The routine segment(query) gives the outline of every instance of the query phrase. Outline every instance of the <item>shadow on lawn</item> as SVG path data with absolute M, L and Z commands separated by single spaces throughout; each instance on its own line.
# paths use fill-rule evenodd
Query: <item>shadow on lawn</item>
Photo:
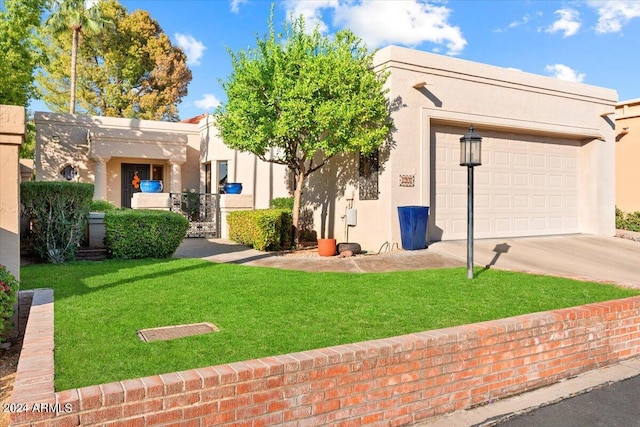
M 204 261 L 195 260 L 198 264 L 173 268 L 166 268 L 166 263 L 178 263 L 182 264 L 183 260 L 171 259 L 155 260 L 146 259 L 142 260 L 112 261 L 97 262 L 93 261 L 80 261 L 63 265 L 41 264 L 30 268 L 52 268 L 44 273 L 49 277 L 54 276 L 58 283 L 64 282 L 59 286 L 38 286 L 44 288 L 49 287 L 54 289 L 54 296 L 56 300 L 89 294 L 94 292 L 103 291 L 123 285 L 127 285 L 137 281 L 153 279 L 164 279 L 168 276 L 186 272 L 193 272 L 206 268 L 211 268 L 217 264 Z M 95 264 L 91 274 L 77 277 L 64 271 L 65 268 L 72 269 L 80 263 Z M 123 278 L 110 282 L 106 281 L 103 285 L 87 286 L 86 280 L 94 277 L 116 275 Z M 135 270 L 141 268 L 145 269 L 152 268 L 156 264 L 160 268 L 154 272 L 136 273 Z M 125 275 L 124 270 L 131 271 L 132 275 Z M 123 262 L 131 265 L 123 268 Z M 59 267 L 61 271 L 52 271 Z M 86 272 L 86 267 L 81 269 Z M 30 289 L 35 288 L 29 285 Z M 27 278 L 28 274 L 23 275 Z M 112 265 L 112 269 L 108 268 Z

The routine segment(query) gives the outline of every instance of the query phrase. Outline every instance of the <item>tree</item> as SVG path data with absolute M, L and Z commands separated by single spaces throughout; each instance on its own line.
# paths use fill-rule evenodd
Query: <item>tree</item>
M 13 105 L 28 107 L 30 99 L 37 96 L 34 80 L 34 70 L 43 62 L 36 32 L 40 26 L 41 16 L 46 0 L 5 0 L 0 5 L 0 104 Z
M 293 218 L 294 242 L 298 244 L 298 227 L 303 189 L 307 178 L 322 167 L 328 159 L 340 153 L 349 152 L 371 153 L 388 139 L 392 128 L 384 87 L 388 73 L 372 70 L 373 56 L 353 33 L 346 30 L 338 31 L 333 39 L 321 35 L 317 28 L 310 34 L 305 33 L 304 18 L 285 24 L 285 35 L 275 35 L 271 19 L 269 35 L 256 41 L 259 47 L 231 54 L 233 70 L 227 81 L 222 83 L 227 95 L 227 101 L 215 115 L 215 123 L 225 144 L 231 148 L 252 153 L 264 161 L 285 165 L 295 178 Z
M 85 34 L 78 56 L 77 110 L 92 115 L 174 121 L 179 120 L 177 105 L 187 93 L 187 87 L 192 78 L 191 72 L 186 65 L 186 56 L 181 49 L 172 45 L 168 37 L 146 11 L 137 10 L 130 14 L 115 0 L 102 0 L 97 6 L 102 17 L 113 23 L 113 28 L 97 33 Z M 61 110 L 68 85 L 68 57 L 59 54 L 67 49 L 69 42 L 67 38 L 51 34 L 48 52 L 52 59 L 46 68 L 47 74 L 39 77 L 38 81 L 42 88 L 44 100 L 52 110 Z
M 47 28 L 54 34 L 58 34 L 71 32 L 71 58 L 69 88 L 70 99 L 69 104 L 69 113 L 75 114 L 77 70 L 77 58 L 81 34 L 88 31 L 96 32 L 110 24 L 109 21 L 105 20 L 99 13 L 99 9 L 95 4 L 87 9 L 85 0 L 54 0 L 53 4 L 54 8 L 46 23 Z

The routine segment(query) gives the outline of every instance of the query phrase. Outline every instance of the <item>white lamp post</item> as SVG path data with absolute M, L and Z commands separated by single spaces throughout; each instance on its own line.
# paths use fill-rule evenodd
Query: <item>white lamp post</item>
M 473 167 L 481 165 L 481 145 L 482 137 L 474 131 L 473 126 L 470 126 L 469 131 L 464 136 L 460 138 L 460 166 L 467 166 L 468 172 L 468 186 L 467 190 L 468 194 L 467 219 L 467 273 L 468 279 L 474 279 L 473 266 L 473 217 L 474 195 L 474 174 Z

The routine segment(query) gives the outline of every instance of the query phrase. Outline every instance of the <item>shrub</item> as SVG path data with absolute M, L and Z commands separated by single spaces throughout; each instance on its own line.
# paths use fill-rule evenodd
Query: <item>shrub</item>
M 19 283 L 11 273 L 7 270 L 5 266 L 0 265 L 0 338 L 4 331 L 10 326 L 9 323 L 12 317 L 19 287 Z
M 184 238 L 190 222 L 181 215 L 173 212 L 154 210 L 128 210 L 114 210 L 105 212 L 105 245 L 113 258 L 124 259 L 157 258 L 168 258 L 174 253 Z
M 265 209 L 261 210 L 241 211 L 232 212 L 227 215 L 227 222 L 229 230 L 229 238 L 233 241 L 252 247 L 257 250 L 278 250 L 290 244 L 290 240 L 289 233 L 291 229 L 292 219 L 291 211 L 280 209 Z
M 23 215 L 32 222 L 29 237 L 30 243 L 36 255 L 53 263 L 61 263 L 74 259 L 83 237 L 94 189 L 93 184 L 69 182 L 22 182 L 21 187 L 21 200 L 23 207 Z
M 640 211 L 635 212 L 631 213 L 626 213 L 622 211 L 616 207 L 616 228 L 631 231 L 640 232 Z
M 270 201 L 269 205 L 271 209 L 283 209 L 293 211 L 294 199 L 293 197 L 281 197 L 279 198 L 275 198 Z
M 93 212 L 105 212 L 117 209 L 115 205 L 110 202 L 106 200 L 93 200 L 91 203 L 90 207 L 90 211 Z

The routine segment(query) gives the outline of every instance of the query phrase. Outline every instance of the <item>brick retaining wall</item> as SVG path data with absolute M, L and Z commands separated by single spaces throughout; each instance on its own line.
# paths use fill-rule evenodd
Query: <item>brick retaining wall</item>
M 13 402 L 31 408 L 33 403 L 47 403 L 46 409 L 60 412 L 24 412 L 11 414 L 11 426 L 73 426 L 80 425 L 131 426 L 172 425 L 197 426 L 301 426 L 324 425 L 352 426 L 369 425 L 380 426 L 408 424 L 441 414 L 474 406 L 545 385 L 640 354 L 640 297 L 635 297 L 383 339 L 111 383 L 53 393 L 53 308 L 51 291 L 36 291 L 13 393 Z

